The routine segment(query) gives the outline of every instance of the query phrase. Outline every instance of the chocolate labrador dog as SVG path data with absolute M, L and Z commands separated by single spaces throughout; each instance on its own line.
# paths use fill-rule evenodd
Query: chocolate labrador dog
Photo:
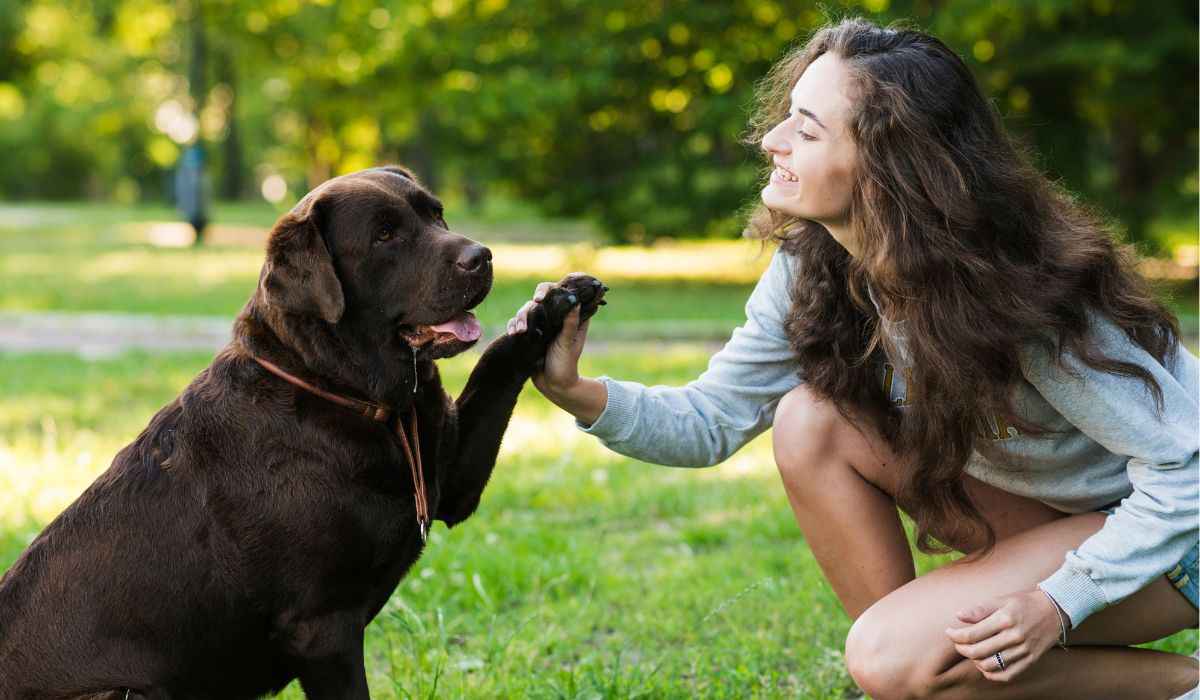
M 604 286 L 587 275 L 568 275 L 530 315 L 528 332 L 498 338 L 485 349 L 456 402 L 444 392 L 433 360 L 461 352 L 480 338 L 480 326 L 470 312 L 491 290 L 491 251 L 447 229 L 440 203 L 404 168 L 382 167 L 343 176 L 322 184 L 277 222 L 271 234 L 258 288 L 235 322 L 233 340 L 115 459 L 111 467 L 37 537 L 0 582 L 0 698 L 253 698 L 277 691 L 297 677 L 309 698 L 368 698 L 363 655 L 364 630 L 421 553 L 430 518 L 453 526 L 470 516 L 480 501 L 518 395 L 575 304 L 586 319 L 603 303 Z

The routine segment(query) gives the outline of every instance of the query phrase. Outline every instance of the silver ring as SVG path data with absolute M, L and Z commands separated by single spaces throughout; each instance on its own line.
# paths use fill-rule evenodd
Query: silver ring
M 998 664 L 1000 672 L 1006 669 L 1006 665 L 1000 652 L 996 652 L 994 656 Z

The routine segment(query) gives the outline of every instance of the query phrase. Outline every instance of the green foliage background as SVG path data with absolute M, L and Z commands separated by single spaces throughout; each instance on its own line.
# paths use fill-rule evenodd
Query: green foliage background
M 157 127 L 165 103 L 199 114 L 199 134 L 209 151 L 218 196 L 256 198 L 263 178 L 278 173 L 290 184 L 286 204 L 320 179 L 384 161 L 407 162 L 440 191 L 475 204 L 496 193 L 532 202 L 545 214 L 590 217 L 613 239 L 634 241 L 665 235 L 734 235 L 738 209 L 753 197 L 759 164 L 755 153 L 739 144 L 754 86 L 774 60 L 828 18 L 859 14 L 884 23 L 902 17 L 939 36 L 966 58 L 1012 128 L 1037 147 L 1045 171 L 1122 221 L 1130 236 L 1154 252 L 1168 243 L 1151 234 L 1150 221 L 1164 216 L 1194 221 L 1197 186 L 1197 9 L 1195 3 L 1118 0 L 876 0 L 828 3 L 739 0 L 696 2 L 592 0 L 268 0 L 0 0 L 0 148 L 9 156 L 0 168 L 0 196 L 11 199 L 88 197 L 126 202 L 163 199 L 181 146 Z M 188 83 L 195 36 L 204 38 L 204 82 Z

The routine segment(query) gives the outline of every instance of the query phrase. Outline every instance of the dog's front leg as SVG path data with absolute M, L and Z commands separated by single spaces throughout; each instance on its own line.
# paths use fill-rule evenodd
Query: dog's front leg
M 457 401 L 458 437 L 457 453 L 449 463 L 453 466 L 443 471 L 442 499 L 439 505 L 437 517 L 452 526 L 465 519 L 474 511 L 493 469 L 501 440 L 522 387 L 544 360 L 546 350 L 562 328 L 564 320 L 577 303 L 581 305 L 581 323 L 597 311 L 605 289 L 598 280 L 588 275 L 572 274 L 563 279 L 548 292 L 544 300 L 529 312 L 526 332 L 520 334 L 500 336 L 490 344 L 469 377 L 467 384 Z
M 359 634 L 356 642 L 350 642 L 328 655 L 306 659 L 298 676 L 303 690 L 308 700 L 370 700 L 363 655 L 363 637 Z

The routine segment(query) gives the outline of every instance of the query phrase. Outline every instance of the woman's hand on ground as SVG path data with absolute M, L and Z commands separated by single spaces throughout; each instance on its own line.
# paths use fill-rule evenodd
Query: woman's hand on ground
M 993 681 L 1008 681 L 1020 675 L 1060 639 L 1061 628 L 1058 607 L 1042 590 L 1035 588 L 961 611 L 956 614 L 961 626 L 946 629 L 946 633 L 961 656 L 972 660 L 986 678 Z M 1003 670 L 997 658 L 998 652 L 1003 659 Z

